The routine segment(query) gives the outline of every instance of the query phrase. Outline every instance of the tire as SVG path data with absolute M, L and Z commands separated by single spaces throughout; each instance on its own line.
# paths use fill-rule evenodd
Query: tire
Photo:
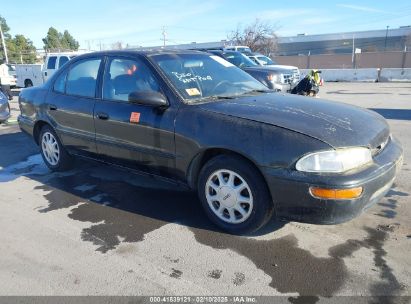
M 53 129 L 48 125 L 44 125 L 41 130 L 38 141 L 39 142 L 40 150 L 43 160 L 50 170 L 55 171 L 62 171 L 66 170 L 70 168 L 72 164 L 72 158 L 67 152 Z
M 271 217 L 273 212 L 273 203 L 265 181 L 255 167 L 246 160 L 236 156 L 221 155 L 211 159 L 201 169 L 198 181 L 198 194 L 203 207 L 210 220 L 223 230 L 232 234 L 248 234 L 256 231 L 266 224 Z
M 25 88 L 28 88 L 33 86 L 33 84 L 31 80 L 30 79 L 26 79 L 25 82 Z

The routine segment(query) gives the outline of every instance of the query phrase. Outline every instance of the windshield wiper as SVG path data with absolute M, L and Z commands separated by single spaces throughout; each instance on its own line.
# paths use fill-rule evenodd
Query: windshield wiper
M 254 90 L 250 90 L 243 93 L 240 95 L 244 95 L 258 93 L 270 93 L 274 92 L 274 90 L 266 89 L 252 89 Z
M 211 100 L 228 99 L 234 99 L 237 97 L 233 96 L 217 95 L 212 95 L 210 96 L 204 97 L 196 99 L 193 100 L 198 101 Z

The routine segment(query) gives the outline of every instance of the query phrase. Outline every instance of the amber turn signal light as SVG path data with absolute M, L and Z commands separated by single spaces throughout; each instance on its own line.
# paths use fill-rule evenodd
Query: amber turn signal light
M 363 188 L 361 187 L 352 188 L 348 189 L 329 189 L 314 187 L 310 187 L 310 193 L 313 197 L 321 199 L 353 199 L 357 198 L 362 194 Z

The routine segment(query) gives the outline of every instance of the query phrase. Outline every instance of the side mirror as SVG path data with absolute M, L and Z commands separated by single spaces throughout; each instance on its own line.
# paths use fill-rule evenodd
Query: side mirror
M 165 96 L 161 93 L 152 91 L 144 91 L 140 92 L 134 92 L 130 93 L 128 98 L 129 102 L 143 105 L 147 105 L 155 107 L 165 107 L 169 104 L 168 103 Z

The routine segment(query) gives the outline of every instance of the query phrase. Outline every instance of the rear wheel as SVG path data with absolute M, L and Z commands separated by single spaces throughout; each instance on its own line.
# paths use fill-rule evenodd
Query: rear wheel
M 33 85 L 32 81 L 30 79 L 26 79 L 25 82 L 25 88 L 32 87 Z
M 45 125 L 41 130 L 38 140 L 42 157 L 47 166 L 53 171 L 62 171 L 67 169 L 71 166 L 72 160 L 70 156 L 62 145 L 57 136 L 54 130 L 49 126 Z
M 235 234 L 245 234 L 253 232 L 262 227 L 271 217 L 273 209 L 273 204 L 265 182 L 260 173 L 247 161 L 239 157 L 222 155 L 214 158 L 205 164 L 200 173 L 198 185 L 198 193 L 203 206 L 208 216 L 214 223 L 227 232 Z

